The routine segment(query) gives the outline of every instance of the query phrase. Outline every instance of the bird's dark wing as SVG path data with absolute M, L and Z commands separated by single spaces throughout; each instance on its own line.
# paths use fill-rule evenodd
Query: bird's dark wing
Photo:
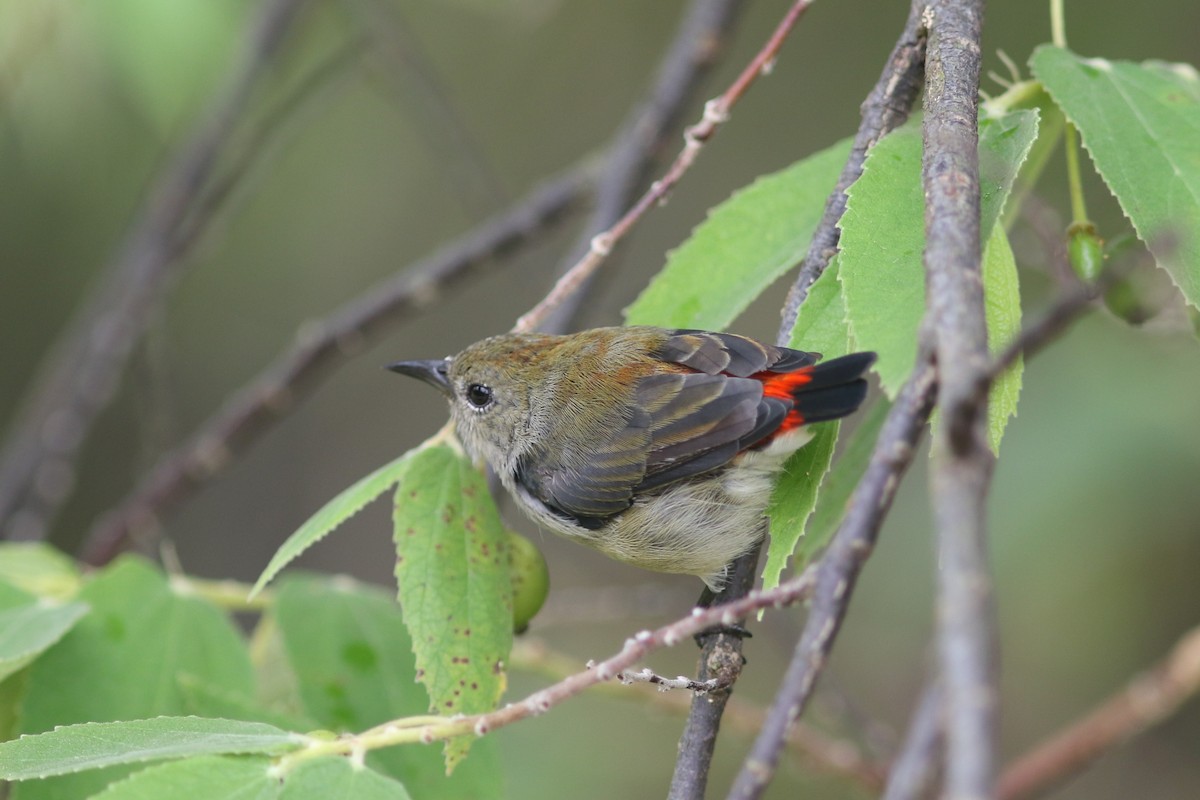
M 676 330 L 654 353 L 657 358 L 683 369 L 644 376 L 637 383 L 632 405 L 597 428 L 594 436 L 576 449 L 545 450 L 530 454 L 519 463 L 515 480 L 529 493 L 554 512 L 587 528 L 597 528 L 630 506 L 636 494 L 723 467 L 741 451 L 777 430 L 791 406 L 784 400 L 764 396 L 761 381 L 748 377 L 764 371 L 785 372 L 816 363 L 819 354 L 774 347 L 738 335 Z
M 676 330 L 661 346 L 655 355 L 662 360 L 708 374 L 722 373 L 737 377 L 747 377 L 763 371 L 784 373 L 815 364 L 821 358 L 821 354 L 772 346 L 753 339 L 732 334 L 689 330 Z

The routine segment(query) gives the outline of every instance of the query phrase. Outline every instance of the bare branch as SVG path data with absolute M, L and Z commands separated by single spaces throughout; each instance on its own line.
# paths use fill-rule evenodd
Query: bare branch
M 530 331 L 540 328 L 549 313 L 587 282 L 614 247 L 645 214 L 649 209 L 664 199 L 696 160 L 703 146 L 728 118 L 731 110 L 759 76 L 773 64 L 786 38 L 813 0 L 796 0 L 764 46 L 723 94 L 707 103 L 702 119 L 685 131 L 685 145 L 669 169 L 611 228 L 593 238 L 589 250 L 579 262 L 560 278 L 549 294 L 536 306 L 520 318 L 514 327 L 513 331 Z
M 839 177 L 837 185 L 827 200 L 824 212 L 783 308 L 777 343 L 784 345 L 788 343 L 801 306 L 811 286 L 827 267 L 837 250 L 840 234 L 837 224 L 846 210 L 846 190 L 861 174 L 867 151 L 887 133 L 903 124 L 908 118 L 923 83 L 926 40 L 926 33 L 922 13 L 927 0 L 913 0 L 909 16 L 901 34 L 878 81 L 862 104 L 862 119 L 848 159 Z
M 844 618 L 855 583 L 876 542 L 882 521 L 889 509 L 901 479 L 911 463 L 917 443 L 932 410 L 936 374 L 928 353 L 922 353 L 913 372 L 888 414 L 863 477 L 850 500 L 844 520 L 817 566 L 811 611 L 782 684 L 772 704 L 763 728 L 733 785 L 729 797 L 744 800 L 760 797 L 774 774 L 782 744 L 792 723 L 802 714 Z
M 797 722 L 790 732 L 787 743 L 792 753 L 815 769 L 844 779 L 871 793 L 879 792 L 883 785 L 884 771 L 882 766 L 874 763 L 852 742 L 834 738 L 812 727 Z M 523 637 L 515 643 L 510 659 L 511 667 L 533 671 L 560 680 L 578 671 L 578 660 L 553 650 L 540 640 Z M 692 699 L 684 693 L 632 691 L 614 683 L 599 684 L 594 690 L 602 691 L 608 696 L 652 706 L 657 709 L 675 714 L 689 714 Z M 745 736 L 752 736 L 760 730 L 765 719 L 765 709 L 730 696 L 722 720 L 726 728 Z
M 981 52 L 982 0 L 936 0 L 930 5 L 922 178 L 925 196 L 927 321 L 934 338 L 939 376 L 938 404 L 946 416 L 933 441 L 930 488 L 938 541 L 938 652 L 945 701 L 946 751 L 945 795 L 959 799 L 992 797 L 996 755 L 997 663 L 995 618 L 986 552 L 985 501 L 994 461 L 986 443 L 986 397 L 974 391 L 989 362 L 981 273 L 980 198 L 978 159 L 978 96 Z
M 744 664 L 742 636 L 728 630 L 718 630 L 703 637 L 697 675 L 699 680 L 717 680 L 718 688 L 704 696 L 693 698 L 686 725 L 681 736 L 677 758 L 668 795 L 669 800 L 702 800 L 705 796 L 709 772 L 722 718 Z M 755 583 L 761 544 L 732 563 L 726 586 L 713 602 L 722 606 L 736 602 L 750 593 Z M 744 625 L 747 619 L 742 615 L 733 622 L 737 625 Z M 762 523 L 765 535 L 766 519 Z
M 495 217 L 438 252 L 360 296 L 323 321 L 302 327 L 295 345 L 204 424 L 188 443 L 163 457 L 127 500 L 95 525 L 86 536 L 85 560 L 94 564 L 104 564 L 116 554 L 135 530 L 153 526 L 164 510 L 176 504 L 228 465 L 233 455 L 255 441 L 299 399 L 312 391 L 326 373 L 335 365 L 362 349 L 388 326 L 434 302 L 449 287 L 478 271 L 489 259 L 516 246 L 581 199 L 592 179 L 594 166 L 589 162 L 542 186 L 504 214 Z
M 1071 724 L 1017 760 L 1004 771 L 998 786 L 998 796 L 1003 800 L 1026 800 L 1043 795 L 1085 768 L 1110 750 L 1170 716 L 1186 701 L 1200 691 L 1200 628 L 1194 628 L 1181 638 L 1164 661 L 1149 671 L 1137 677 L 1126 687 L 1083 718 Z
M 76 455 L 97 414 L 109 403 L 129 353 L 162 296 L 176 255 L 175 237 L 228 140 L 260 77 L 268 68 L 305 0 L 267 0 L 247 34 L 240 54 L 190 139 L 183 143 L 149 195 L 122 248 L 97 289 L 56 343 L 27 399 L 0 460 L 0 523 L 12 538 L 40 539 L 73 487 Z

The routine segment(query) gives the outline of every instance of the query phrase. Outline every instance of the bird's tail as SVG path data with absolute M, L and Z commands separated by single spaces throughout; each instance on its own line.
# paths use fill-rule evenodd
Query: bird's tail
M 864 374 L 877 358 L 874 352 L 859 352 L 786 373 L 774 375 L 764 381 L 764 395 L 792 402 L 792 408 L 781 426 L 781 431 L 791 430 L 802 425 L 841 418 L 853 413 L 865 399 L 867 384 Z

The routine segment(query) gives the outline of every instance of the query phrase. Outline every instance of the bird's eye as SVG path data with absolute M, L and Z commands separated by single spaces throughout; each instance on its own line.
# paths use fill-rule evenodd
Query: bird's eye
M 481 409 L 491 404 L 494 398 L 493 392 L 491 388 L 481 384 L 471 384 L 467 387 L 466 398 L 470 404 L 476 408 Z

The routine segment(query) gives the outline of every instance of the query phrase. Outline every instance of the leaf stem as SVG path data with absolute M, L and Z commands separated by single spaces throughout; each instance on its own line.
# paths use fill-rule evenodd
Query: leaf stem
M 1072 226 L 1086 227 L 1091 225 L 1088 217 L 1083 193 L 1078 148 L 1078 136 L 1074 125 L 1068 121 L 1064 129 L 1064 140 L 1067 160 L 1068 184 L 1072 214 Z M 1063 0 L 1050 0 L 1051 36 L 1053 45 L 1067 50 L 1064 8 Z

